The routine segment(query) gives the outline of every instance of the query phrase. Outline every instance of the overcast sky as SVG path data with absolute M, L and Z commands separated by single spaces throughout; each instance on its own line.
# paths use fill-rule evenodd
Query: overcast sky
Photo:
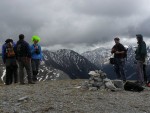
M 131 44 L 136 45 L 135 34 L 142 33 L 148 45 L 150 34 L 150 0 L 0 0 L 0 38 L 1 38 L 0 42 L 1 44 L 8 38 L 13 38 L 15 42 L 18 40 L 18 36 L 21 32 L 26 36 L 26 40 L 30 42 L 32 35 L 38 35 L 42 38 L 40 44 L 44 47 L 51 49 L 55 49 L 66 48 L 73 49 L 77 51 L 84 51 L 96 48 L 103 46 L 109 47 L 114 45 L 113 38 L 117 36 L 121 38 L 121 42 L 127 45 Z

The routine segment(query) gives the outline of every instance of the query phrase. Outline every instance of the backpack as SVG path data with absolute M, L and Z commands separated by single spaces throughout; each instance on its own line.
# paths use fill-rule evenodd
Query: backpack
M 26 49 L 26 45 L 25 47 L 24 43 L 21 43 L 17 44 L 17 56 L 21 57 L 25 57 L 27 54 Z
M 12 43 L 13 42 L 8 42 L 10 43 L 6 43 L 6 57 L 8 58 L 15 57 L 14 47 Z
M 139 92 L 143 91 L 145 89 L 143 87 L 136 83 L 130 82 L 129 81 L 125 83 L 124 88 L 126 91 L 130 91 Z

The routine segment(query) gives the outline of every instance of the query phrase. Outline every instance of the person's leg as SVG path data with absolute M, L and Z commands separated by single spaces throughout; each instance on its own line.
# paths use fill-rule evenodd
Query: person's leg
M 114 70 L 117 76 L 117 79 L 121 79 L 121 76 L 119 66 L 119 65 L 118 61 L 119 63 L 118 59 L 115 59 Z
M 9 76 L 10 84 L 14 83 L 13 82 L 13 71 L 14 71 L 12 66 L 10 66 L 10 78 Z
M 27 73 L 28 83 L 32 83 L 30 84 L 34 83 L 32 81 L 32 72 L 31 61 L 27 61 L 26 63 L 25 61 L 25 68 Z
M 20 84 L 24 84 L 24 63 L 21 61 L 18 62 L 19 66 L 19 74 Z
M 143 64 L 143 70 L 144 78 L 144 82 L 147 83 L 147 79 L 146 68 L 146 64 Z
M 121 59 L 119 66 L 120 71 L 122 80 L 125 81 L 126 81 L 125 66 L 125 60 L 123 59 Z
M 14 75 L 14 83 L 18 83 L 18 67 L 16 66 L 14 66 L 13 77 Z
M 39 70 L 40 60 L 38 58 L 36 61 L 36 71 L 35 76 L 36 74 L 35 78 L 37 82 L 37 77 Z
M 139 81 L 141 84 L 144 82 L 144 78 L 143 69 L 143 63 L 141 61 L 137 61 L 137 66 L 136 64 L 137 68 L 137 73 Z
M 10 66 L 6 66 L 6 74 L 5 83 L 6 85 L 10 85 L 11 83 L 10 78 L 11 74 L 11 70 Z
M 32 80 L 35 81 L 36 81 L 36 60 L 32 59 L 31 63 L 32 65 L 32 75 L 33 73 Z

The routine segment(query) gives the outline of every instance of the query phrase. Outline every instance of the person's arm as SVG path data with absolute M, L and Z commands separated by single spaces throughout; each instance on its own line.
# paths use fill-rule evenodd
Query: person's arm
M 119 46 L 121 47 L 121 51 L 116 51 L 115 54 L 124 54 L 126 50 L 124 46 L 123 45 Z
M 114 45 L 111 50 L 111 54 L 115 53 L 116 52 L 115 47 Z
M 119 51 L 121 52 L 117 51 L 116 50 L 115 54 L 124 54 L 126 52 L 124 51 Z
M 26 44 L 27 52 L 29 58 L 31 58 L 31 53 L 30 46 L 27 42 Z
M 34 46 L 32 44 L 30 47 L 31 55 L 35 52 Z

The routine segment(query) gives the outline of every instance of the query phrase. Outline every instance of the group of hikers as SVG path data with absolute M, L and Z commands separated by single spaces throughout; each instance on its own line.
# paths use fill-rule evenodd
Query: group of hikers
M 30 84 L 34 84 L 37 80 L 37 78 L 40 62 L 43 58 L 42 54 L 41 47 L 38 42 L 40 41 L 40 37 L 36 36 L 33 36 L 32 39 L 33 44 L 31 45 L 23 39 L 25 38 L 23 34 L 21 34 L 19 35 L 19 39 L 16 44 L 12 39 L 7 39 L 3 45 L 2 48 L 2 58 L 4 63 L 6 67 L 6 75 L 5 84 L 8 85 L 12 84 L 13 82 L 16 83 L 20 82 L 20 84 L 25 84 L 24 75 L 24 67 L 26 70 L 28 83 Z M 141 85 L 145 85 L 144 84 L 150 85 L 150 80 L 147 80 L 148 77 L 146 75 L 146 68 L 144 64 L 145 64 L 145 60 L 147 56 L 146 44 L 143 40 L 143 36 L 141 34 L 137 34 L 139 35 L 136 35 L 137 43 L 138 45 L 135 52 L 135 56 L 136 62 L 135 61 L 137 71 L 137 75 L 138 79 L 137 83 Z M 110 53 L 114 54 L 113 62 L 115 73 L 116 71 L 117 79 L 120 79 L 126 82 L 125 65 L 125 58 L 127 55 L 127 50 L 120 42 L 120 40 L 117 36 L 116 38 L 114 38 L 115 44 L 112 48 Z M 19 70 L 19 77 L 18 75 L 18 69 Z
M 39 67 L 40 62 L 43 58 L 42 54 L 41 47 L 38 42 L 40 41 L 40 37 L 36 36 L 33 36 L 32 39 L 33 44 L 32 45 L 28 45 L 30 44 L 24 40 L 25 38 L 26 37 L 22 34 L 19 35 L 19 39 L 16 44 L 12 39 L 6 39 L 6 40 L 2 47 L 2 55 L 3 63 L 5 64 L 6 68 L 6 75 L 5 84 L 8 85 L 12 84 L 13 82 L 16 83 L 20 82 L 21 85 L 25 84 L 24 75 L 24 68 L 25 68 L 27 75 L 28 84 L 34 84 L 37 80 L 37 78 Z M 18 75 L 18 70 L 19 72 L 19 76 Z M 18 76 L 19 78 L 18 80 Z
M 142 85 L 140 86 L 146 85 L 150 87 L 150 81 L 148 76 L 147 78 L 146 71 L 146 65 L 145 65 L 147 57 L 146 43 L 144 42 L 143 37 L 141 34 L 137 34 L 136 37 L 138 46 L 137 47 L 135 51 L 135 62 L 134 62 L 136 65 L 136 69 L 138 81 L 137 79 L 136 83 L 140 85 Z M 114 56 L 113 61 L 110 62 L 114 65 L 114 69 L 117 76 L 117 79 L 120 79 L 124 81 L 125 83 L 127 78 L 126 77 L 125 68 L 125 64 L 127 53 L 127 48 L 125 48 L 120 42 L 120 40 L 118 37 L 114 38 L 115 44 L 112 48 L 111 51 L 111 52 Z

